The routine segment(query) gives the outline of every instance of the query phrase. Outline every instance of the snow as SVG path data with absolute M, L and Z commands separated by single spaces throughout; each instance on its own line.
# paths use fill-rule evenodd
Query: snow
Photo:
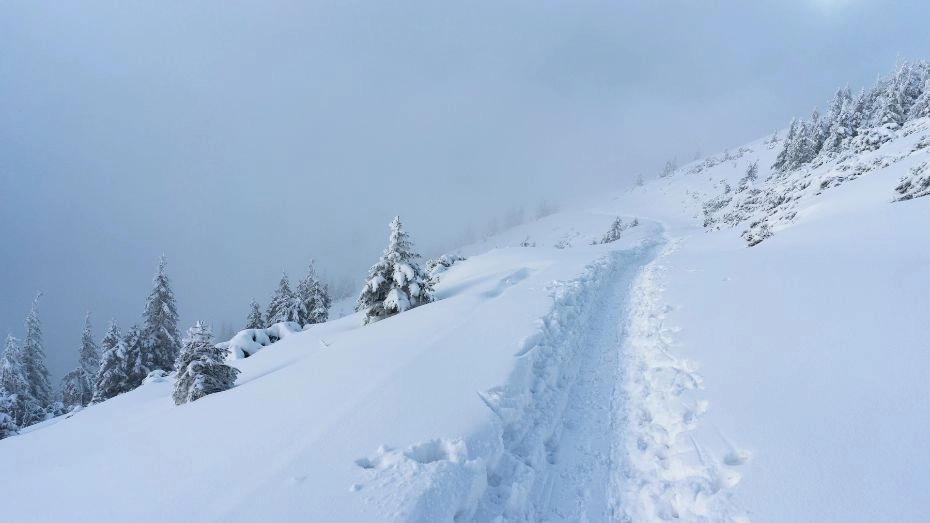
M 926 241 L 930 197 L 899 201 L 895 188 L 928 158 L 926 120 L 896 134 L 879 149 L 792 174 L 799 179 L 766 181 L 778 146 L 762 140 L 679 169 L 675 174 L 527 223 L 460 250 L 469 257 L 440 272 L 435 302 L 363 327 L 355 313 L 303 330 L 287 324 L 241 332 L 225 344 L 240 375 L 235 388 L 180 406 L 172 405 L 173 375 L 152 377 L 138 390 L 34 426 L 0 442 L 4 518 L 14 521 L 414 521 L 924 521 L 930 498 L 930 406 L 926 376 L 930 370 L 926 313 L 930 306 L 930 242 Z M 740 180 L 755 160 L 761 169 L 752 187 L 834 178 L 842 165 L 869 167 L 844 181 L 799 190 L 787 209 L 771 216 L 773 235 L 750 249 L 740 234 L 747 224 L 705 230 L 703 204 Z M 617 217 L 640 225 L 626 229 L 617 241 L 596 245 Z M 55 494 L 55 503 L 37 503 L 36 492 Z M 355 300 L 349 297 L 333 307 L 348 312 Z

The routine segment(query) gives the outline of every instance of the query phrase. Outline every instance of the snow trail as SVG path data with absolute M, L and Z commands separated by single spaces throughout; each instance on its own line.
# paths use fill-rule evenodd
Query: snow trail
M 488 486 L 475 514 L 475 521 L 491 521 L 500 518 L 510 521 L 611 521 L 612 496 L 608 491 L 612 470 L 616 468 L 619 455 L 613 450 L 619 443 L 618 430 L 624 429 L 615 423 L 617 389 L 621 389 L 623 324 L 632 287 L 642 269 L 652 261 L 662 244 L 661 240 L 651 239 L 636 248 L 613 252 L 592 266 L 577 280 L 553 284 L 552 293 L 555 302 L 551 313 L 540 321 L 540 333 L 531 339 L 517 355 L 522 358 L 506 386 L 488 391 L 481 396 L 499 418 L 502 449 L 496 457 L 488 460 Z
M 701 388 L 701 380 L 690 363 L 675 357 L 668 351 L 671 331 L 662 325 L 669 308 L 661 303 L 661 258 L 675 249 L 656 237 L 633 249 L 612 252 L 575 281 L 553 284 L 554 308 L 540 323 L 541 329 L 517 354 L 522 360 L 506 385 L 483 393 L 482 398 L 500 419 L 501 450 L 487 461 L 487 486 L 475 512 L 474 521 L 646 521 L 669 520 L 702 521 L 748 521 L 733 505 L 729 491 L 741 478 L 733 469 L 744 460 L 713 460 L 690 433 L 708 403 L 683 397 L 684 392 Z
M 693 364 L 677 357 L 669 351 L 674 330 L 664 325 L 665 316 L 672 308 L 662 303 L 662 259 L 676 249 L 677 241 L 671 243 L 657 259 L 645 267 L 633 285 L 621 348 L 620 385 L 615 391 L 613 417 L 615 425 L 612 431 L 617 437 L 612 448 L 609 490 L 610 517 L 603 520 L 629 522 L 667 520 L 711 522 L 723 521 L 747 522 L 748 518 L 733 503 L 731 490 L 740 480 L 740 475 L 733 469 L 748 460 L 748 453 L 714 459 L 692 434 L 698 419 L 708 407 L 708 401 L 691 398 L 686 392 L 702 388 L 702 381 Z

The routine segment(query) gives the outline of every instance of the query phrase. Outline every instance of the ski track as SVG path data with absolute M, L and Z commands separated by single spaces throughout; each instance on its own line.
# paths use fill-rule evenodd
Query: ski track
M 675 246 L 654 238 L 633 249 L 612 252 L 590 266 L 579 279 L 551 284 L 553 306 L 549 314 L 539 320 L 539 332 L 526 338 L 514 355 L 516 367 L 505 384 L 478 394 L 494 415 L 494 437 L 442 438 L 399 450 L 382 447 L 374 456 L 357 461 L 358 466 L 372 471 L 371 485 L 407 485 L 407 490 L 387 518 L 396 521 L 544 522 L 749 521 L 732 504 L 731 489 L 740 479 L 733 469 L 744 460 L 713 459 L 690 434 L 707 402 L 685 399 L 682 393 L 700 388 L 701 382 L 692 365 L 669 354 L 670 330 L 663 327 L 664 315 L 671 309 L 661 303 L 661 261 Z

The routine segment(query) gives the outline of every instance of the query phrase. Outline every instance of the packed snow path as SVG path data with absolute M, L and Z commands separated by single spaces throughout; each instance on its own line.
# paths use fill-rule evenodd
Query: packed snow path
M 651 244 L 635 249 L 611 253 L 607 259 L 595 266 L 580 280 L 563 285 L 555 291 L 557 305 L 543 323 L 543 341 L 522 357 L 528 358 L 533 376 L 530 402 L 523 417 L 513 422 L 505 422 L 503 428 L 505 455 L 497 467 L 492 467 L 490 486 L 476 519 L 482 522 L 500 514 L 512 520 L 567 521 L 610 521 L 607 487 L 611 469 L 617 465 L 612 462 L 612 448 L 618 444 L 615 397 L 621 378 L 622 325 L 632 284 L 644 265 L 653 258 L 657 245 Z
M 728 488 L 736 484 L 740 476 L 703 458 L 697 443 L 687 436 L 707 403 L 687 400 L 681 394 L 700 387 L 700 380 L 688 363 L 672 356 L 667 349 L 667 333 L 661 325 L 665 307 L 660 305 L 660 265 L 655 260 L 664 243 L 653 239 L 634 249 L 613 252 L 579 279 L 555 289 L 556 307 L 542 323 L 541 336 L 523 356 L 530 371 L 529 389 L 513 387 L 526 381 L 518 379 L 503 390 L 491 390 L 486 401 L 501 416 L 504 453 L 489 469 L 488 486 L 474 519 L 493 522 L 499 516 L 508 521 L 566 521 L 727 520 L 730 512 Z

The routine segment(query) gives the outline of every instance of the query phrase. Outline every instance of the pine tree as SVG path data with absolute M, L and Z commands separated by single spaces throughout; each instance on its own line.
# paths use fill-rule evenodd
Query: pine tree
M 148 373 L 156 369 L 151 368 L 147 363 L 147 354 L 150 354 L 145 345 L 146 339 L 144 335 L 144 331 L 137 325 L 133 325 L 127 332 L 123 340 L 125 359 L 124 357 L 123 364 L 124 373 L 128 378 L 128 390 L 131 390 L 141 385 Z M 166 369 L 159 367 L 160 371 Z M 173 361 L 170 365 L 173 369 Z
M 821 154 L 836 153 L 842 149 L 845 140 L 854 136 L 853 121 L 854 102 L 848 88 L 837 91 L 831 106 L 831 116 L 830 125 L 821 149 Z
M 178 329 L 178 316 L 175 299 L 166 271 L 166 258 L 161 256 L 156 274 L 153 279 L 152 290 L 146 302 L 144 314 L 144 324 L 142 332 L 142 343 L 143 365 L 150 370 L 160 369 L 169 372 L 173 369 L 174 362 L 180 349 L 180 335 Z
M 327 322 L 331 300 L 327 287 L 317 279 L 312 259 L 308 268 L 308 272 L 304 279 L 299 283 L 297 288 L 298 312 L 298 324 L 305 325 Z
M 250 303 L 250 310 L 247 319 L 246 329 L 263 329 L 265 326 L 260 307 L 256 300 L 252 299 Z
M 87 376 L 94 376 L 99 368 L 100 364 L 100 351 L 96 343 L 93 338 L 92 326 L 90 320 L 90 313 L 88 312 L 85 317 L 85 324 L 82 332 L 82 336 L 80 354 L 80 366 Z
M 233 387 L 239 370 L 225 364 L 227 349 L 218 348 L 214 345 L 212 332 L 208 326 L 199 320 L 194 327 L 190 328 L 182 350 L 176 363 L 178 372 L 173 395 L 173 399 L 177 405 L 196 400 L 206 395 L 227 390 Z
M 78 406 L 86 406 L 90 401 L 85 402 L 85 399 L 92 396 L 89 383 L 82 368 L 76 368 L 65 375 L 62 379 L 60 387 L 61 391 L 61 401 L 66 412 Z
M 791 160 L 791 152 L 796 147 L 795 143 L 797 139 L 798 125 L 797 119 L 793 119 L 790 125 L 785 139 L 784 140 L 782 149 L 776 158 L 772 168 L 778 170 L 785 170 L 790 168 Z
M 298 321 L 298 316 L 299 304 L 297 296 L 291 289 L 287 275 L 284 273 L 279 281 L 279 285 L 270 302 L 266 311 L 266 325 L 269 326 L 281 322 L 294 322 Z
M 670 176 L 674 173 L 677 168 L 677 158 L 666 162 L 660 174 L 660 178 L 664 178 Z
M 116 322 L 111 320 L 109 327 L 101 343 L 102 354 L 99 368 L 96 374 L 93 399 L 93 403 L 98 403 L 111 398 L 121 393 L 131 390 L 126 361 L 127 357 L 125 346 Z
M 608 230 L 604 235 L 599 243 L 604 244 L 612 242 L 618 240 L 622 236 L 622 232 L 627 228 L 620 217 L 617 217 L 612 223 L 611 227 Z
M 754 161 L 748 166 L 744 177 L 739 180 L 737 191 L 740 192 L 746 190 L 752 183 L 757 180 L 758 176 L 758 161 Z
M 18 433 L 19 428 L 15 421 L 13 416 L 15 399 L 0 387 L 0 440 L 14 435 Z
M 81 392 L 80 403 L 83 407 L 89 405 L 92 401 L 96 374 L 100 366 L 100 351 L 94 339 L 90 319 L 90 313 L 88 312 L 85 317 L 85 325 L 82 334 L 81 347 L 79 357 L 80 385 Z M 63 400 L 66 407 L 72 406 L 68 402 Z M 64 393 L 64 386 L 61 391 Z
M 370 268 L 368 278 L 357 302 L 356 311 L 364 313 L 364 324 L 393 315 L 432 301 L 433 288 L 428 275 L 421 268 L 417 262 L 420 256 L 412 250 L 413 246 L 408 234 L 403 230 L 399 217 L 395 217 L 390 225 L 389 243 L 378 262 Z
M 26 336 L 24 340 L 22 351 L 22 360 L 29 386 L 30 396 L 44 408 L 52 402 L 52 390 L 49 379 L 49 374 L 45 362 L 46 356 L 43 348 L 41 326 L 38 315 L 38 304 L 42 293 L 38 293 L 25 322 Z
M 928 78 L 923 85 L 921 93 L 916 99 L 910 110 L 909 117 L 911 119 L 930 117 L 930 78 Z
M 33 401 L 30 394 L 28 381 L 22 359 L 22 353 L 17 339 L 9 334 L 6 339 L 3 351 L 0 355 L 0 401 L 4 402 L 3 412 L 11 417 L 17 426 L 25 426 L 27 419 L 27 404 Z

